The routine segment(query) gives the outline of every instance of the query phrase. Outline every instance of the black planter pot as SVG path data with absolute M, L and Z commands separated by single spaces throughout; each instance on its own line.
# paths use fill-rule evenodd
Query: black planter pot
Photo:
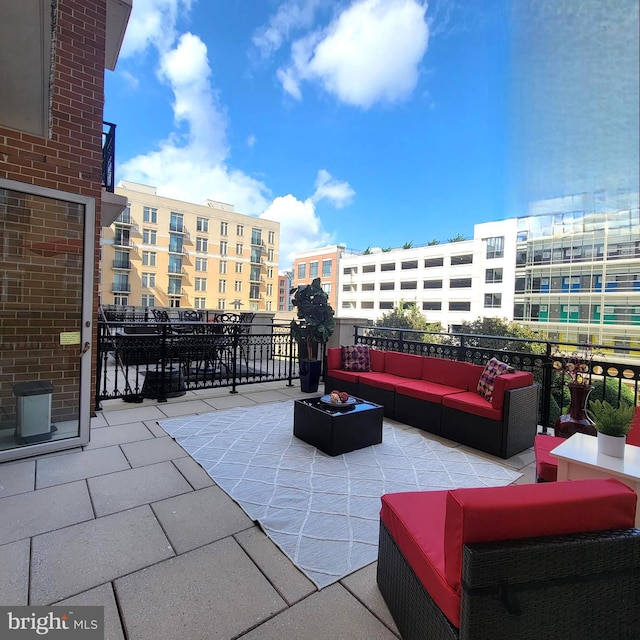
M 319 360 L 301 360 L 299 364 L 299 374 L 301 386 L 301 391 L 307 393 L 315 393 L 318 389 L 320 379 L 322 362 Z

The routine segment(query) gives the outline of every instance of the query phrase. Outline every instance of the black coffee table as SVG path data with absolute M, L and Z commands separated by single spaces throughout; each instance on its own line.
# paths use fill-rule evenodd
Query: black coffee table
M 294 404 L 294 425 L 293 432 L 295 436 L 317 448 L 328 455 L 335 456 L 382 442 L 383 406 L 356 398 L 351 406 L 343 408 L 335 408 L 322 402 L 320 397 L 296 400 Z

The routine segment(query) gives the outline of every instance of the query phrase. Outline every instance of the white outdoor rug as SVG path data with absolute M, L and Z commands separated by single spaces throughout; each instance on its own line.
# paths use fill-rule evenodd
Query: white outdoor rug
M 328 456 L 293 436 L 293 401 L 222 410 L 200 415 L 163 420 L 158 423 L 171 436 L 205 469 L 218 486 L 234 499 L 298 567 L 321 589 L 377 559 L 380 498 L 385 493 L 470 487 L 508 485 L 522 475 L 482 458 L 431 440 L 421 431 L 410 427 L 384 422 L 383 443 L 336 457 Z

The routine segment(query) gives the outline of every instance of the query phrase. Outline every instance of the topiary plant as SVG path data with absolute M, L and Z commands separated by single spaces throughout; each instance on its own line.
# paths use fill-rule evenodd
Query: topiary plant
M 594 400 L 589 403 L 590 413 L 594 421 L 596 430 L 604 435 L 626 437 L 631 428 L 631 423 L 635 409 L 633 406 L 627 406 L 622 404 L 616 408 L 606 401 Z

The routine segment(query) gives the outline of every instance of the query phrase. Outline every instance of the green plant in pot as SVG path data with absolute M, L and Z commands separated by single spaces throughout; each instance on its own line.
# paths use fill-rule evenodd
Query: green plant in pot
M 624 457 L 624 449 L 626 441 L 626 437 L 630 430 L 635 408 L 624 404 L 615 407 L 606 401 L 594 400 L 589 403 L 590 414 L 594 422 L 598 437 L 598 451 L 603 454 L 621 458 Z
M 302 392 L 317 392 L 321 370 L 321 362 L 318 358 L 318 345 L 325 345 L 335 330 L 334 311 L 328 301 L 328 296 L 321 286 L 320 278 L 316 278 L 309 285 L 292 288 L 290 292 L 292 304 L 296 309 L 296 318 L 291 321 L 291 331 L 294 338 L 299 343 L 300 375 Z

